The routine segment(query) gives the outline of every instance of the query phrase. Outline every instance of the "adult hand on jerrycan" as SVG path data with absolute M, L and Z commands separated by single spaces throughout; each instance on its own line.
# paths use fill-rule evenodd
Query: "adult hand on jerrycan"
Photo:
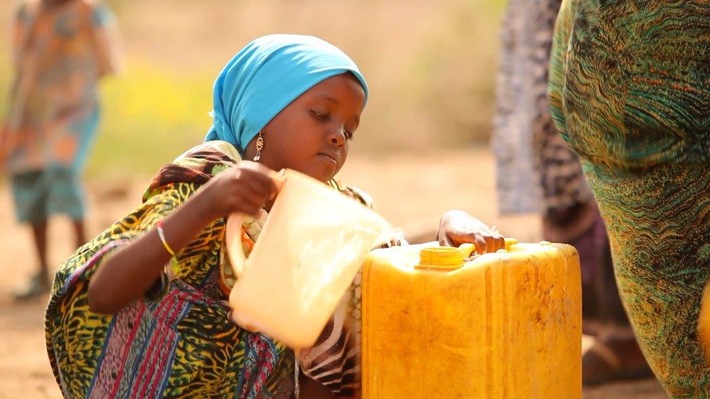
M 237 278 L 230 294 L 229 303 L 235 323 L 252 331 L 257 330 L 295 349 L 309 347 L 314 344 L 343 295 L 350 286 L 366 255 L 380 240 L 389 239 L 390 224 L 375 212 L 324 183 L 299 172 L 287 169 L 281 187 L 249 256 L 245 259 L 241 242 L 243 216 L 235 213 L 228 218 L 225 234 L 226 250 Z
M 480 254 L 496 252 L 497 250 L 505 248 L 505 238 L 494 228 L 490 227 L 478 219 L 463 211 L 457 210 L 445 212 L 440 219 L 439 227 L 437 231 L 437 239 L 440 245 L 447 246 L 458 247 L 466 243 L 471 243 L 475 245 L 475 251 Z

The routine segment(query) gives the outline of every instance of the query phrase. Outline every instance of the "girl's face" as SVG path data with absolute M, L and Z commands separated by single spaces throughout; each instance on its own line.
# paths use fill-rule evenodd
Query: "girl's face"
M 324 182 L 332 178 L 341 169 L 348 155 L 349 143 L 359 124 L 360 117 L 365 105 L 365 92 L 357 79 L 350 72 L 325 79 L 301 95 L 285 108 L 264 127 L 263 132 L 264 144 L 261 153 L 261 163 L 274 170 L 289 168 L 305 174 Z M 255 139 L 247 147 L 245 159 L 252 159 L 256 152 Z

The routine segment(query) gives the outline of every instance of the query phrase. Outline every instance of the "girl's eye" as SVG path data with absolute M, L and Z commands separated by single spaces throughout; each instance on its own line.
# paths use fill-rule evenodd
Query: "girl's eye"
M 311 114 L 317 119 L 321 121 L 328 121 L 330 120 L 330 116 L 328 114 L 322 113 L 314 110 L 310 110 Z M 353 132 L 346 129 L 344 129 L 343 132 L 344 137 L 348 140 L 352 140 L 353 138 Z
M 324 120 L 322 121 L 328 120 L 329 116 L 326 114 L 321 113 L 316 111 L 312 111 L 310 112 L 314 115 L 313 116 L 320 120 Z

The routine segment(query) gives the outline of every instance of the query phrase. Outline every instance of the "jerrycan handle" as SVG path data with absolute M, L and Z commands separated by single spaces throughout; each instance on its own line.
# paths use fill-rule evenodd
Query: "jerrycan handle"
M 419 264 L 415 265 L 415 269 L 420 270 L 426 270 L 449 271 L 462 267 L 465 259 L 469 257 L 471 253 L 475 250 L 475 244 L 471 243 L 465 243 L 458 247 L 433 247 L 423 248 L 420 252 L 420 259 Z
M 241 227 L 243 223 L 245 215 L 241 213 L 236 212 L 229 215 L 226 221 L 225 232 L 225 247 L 227 249 L 231 266 L 234 274 L 237 279 L 241 276 L 245 268 L 246 263 L 246 259 L 241 242 L 242 236 L 242 232 Z M 285 168 L 279 171 L 270 170 L 267 175 L 273 180 L 276 185 L 279 192 L 286 180 Z

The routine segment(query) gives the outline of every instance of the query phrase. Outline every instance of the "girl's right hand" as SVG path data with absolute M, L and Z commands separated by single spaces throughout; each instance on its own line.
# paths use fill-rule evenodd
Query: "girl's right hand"
M 441 246 L 450 246 L 457 247 L 465 243 L 472 243 L 476 245 L 476 252 L 481 253 L 491 253 L 501 249 L 505 248 L 505 238 L 496 230 L 490 227 L 483 222 L 464 211 L 456 210 L 446 212 L 442 215 L 437 233 L 437 238 Z
M 269 202 L 274 200 L 280 188 L 280 184 L 271 176 L 274 172 L 270 169 L 258 163 L 250 161 L 243 161 L 237 165 L 216 175 L 204 186 L 199 194 L 199 200 L 203 202 L 213 220 L 234 213 L 241 213 L 252 216 L 257 216 L 259 211 Z

